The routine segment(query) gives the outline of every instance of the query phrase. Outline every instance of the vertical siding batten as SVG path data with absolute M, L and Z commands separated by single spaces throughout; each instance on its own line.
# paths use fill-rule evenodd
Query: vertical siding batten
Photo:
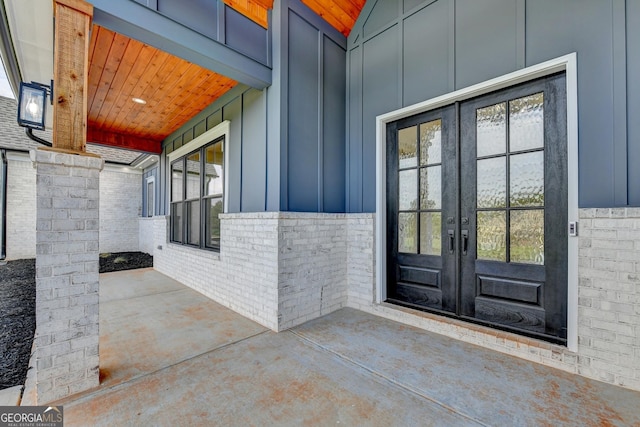
M 628 190 L 630 206 L 640 206 L 640 167 L 638 167 L 638 162 L 640 158 L 640 121 L 636 119 L 640 114 L 640 80 L 637 78 L 629 78 L 630 76 L 640 76 L 640 46 L 638 45 L 640 40 L 640 2 L 636 1 L 628 1 L 626 4 L 626 40 L 627 94 L 627 122 L 628 154 L 627 165 L 629 186 Z
M 613 96 L 613 173 L 614 196 L 613 206 L 626 206 L 628 202 L 628 177 L 627 158 L 628 154 L 627 139 L 627 104 L 626 89 L 627 85 L 626 62 L 626 19 L 625 0 L 612 0 L 612 51 L 613 72 L 612 76 Z

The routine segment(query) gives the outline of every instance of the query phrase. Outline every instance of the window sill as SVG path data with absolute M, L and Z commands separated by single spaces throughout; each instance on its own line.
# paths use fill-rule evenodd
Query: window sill
M 202 257 L 214 260 L 220 260 L 220 251 L 218 250 L 201 248 L 178 243 L 172 242 L 167 242 L 167 249 L 173 251 L 179 251 L 191 253 L 190 254 L 195 257 Z

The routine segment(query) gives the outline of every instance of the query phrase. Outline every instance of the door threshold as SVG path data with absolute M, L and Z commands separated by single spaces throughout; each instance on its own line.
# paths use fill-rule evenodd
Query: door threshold
M 452 314 L 435 310 L 429 310 L 422 308 L 418 308 L 409 304 L 394 300 L 390 299 L 377 305 L 381 308 L 403 313 L 437 323 L 442 324 L 443 328 L 440 332 L 437 327 L 433 328 L 416 327 L 449 336 L 455 339 L 461 339 L 468 342 L 458 334 L 454 335 L 447 332 L 448 327 L 452 326 L 469 332 L 469 337 L 473 337 L 474 334 L 481 334 L 492 338 L 496 341 L 502 340 L 506 343 L 509 342 L 516 346 L 524 345 L 543 350 L 547 350 L 557 353 L 577 354 L 568 349 L 566 344 L 560 344 L 535 337 L 522 335 L 511 331 L 495 328 L 471 321 L 463 320 L 456 317 Z M 494 347 L 477 344 L 492 349 Z M 396 320 L 402 323 L 402 320 Z

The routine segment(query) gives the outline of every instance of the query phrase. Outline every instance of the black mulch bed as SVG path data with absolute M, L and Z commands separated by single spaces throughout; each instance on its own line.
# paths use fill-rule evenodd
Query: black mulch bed
M 0 265 L 0 389 L 21 385 L 25 382 L 35 329 L 35 259 L 9 261 Z M 153 266 L 153 256 L 139 252 L 121 252 L 121 253 L 100 254 L 100 273 L 127 270 Z
M 100 254 L 100 258 L 99 261 L 100 265 L 99 269 L 100 273 L 128 270 L 141 268 L 152 267 L 153 265 L 153 257 L 148 254 L 140 252 L 120 252 L 118 253 L 110 253 Z

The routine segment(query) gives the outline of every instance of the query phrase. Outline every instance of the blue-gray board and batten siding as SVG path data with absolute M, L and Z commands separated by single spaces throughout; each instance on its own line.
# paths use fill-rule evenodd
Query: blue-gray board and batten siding
M 633 167 L 633 161 L 640 158 L 640 121 L 632 119 L 640 114 L 640 81 L 626 77 L 640 75 L 640 2 L 628 0 L 369 0 L 347 40 L 297 0 L 276 1 L 272 15 L 272 85 L 260 91 L 239 85 L 165 140 L 165 155 L 223 120 L 230 120 L 232 129 L 229 144 L 229 212 L 269 211 L 349 212 L 374 212 L 376 199 L 375 116 L 576 51 L 578 59 L 579 179 L 579 205 L 583 207 L 640 206 L 640 168 Z M 164 199 L 168 182 L 166 175 L 158 187 Z
M 273 32 L 273 85 L 261 91 L 244 85 L 238 85 L 208 107 L 165 140 L 160 165 L 162 171 L 168 171 L 167 155 L 225 120 L 230 120 L 230 140 L 227 145 L 229 162 L 226 173 L 229 191 L 226 195 L 229 212 L 289 211 L 328 212 L 345 212 L 345 151 L 346 38 L 300 2 L 284 0 L 276 3 L 272 12 Z M 158 189 L 163 213 L 167 212 L 170 177 L 164 175 Z
M 376 209 L 375 116 L 382 114 L 573 52 L 577 52 L 578 69 L 579 161 L 579 207 L 640 206 L 640 169 L 636 164 L 640 157 L 640 83 L 635 76 L 640 75 L 640 2 L 636 0 L 398 0 L 369 0 L 348 38 L 347 69 L 347 212 L 372 212 Z

